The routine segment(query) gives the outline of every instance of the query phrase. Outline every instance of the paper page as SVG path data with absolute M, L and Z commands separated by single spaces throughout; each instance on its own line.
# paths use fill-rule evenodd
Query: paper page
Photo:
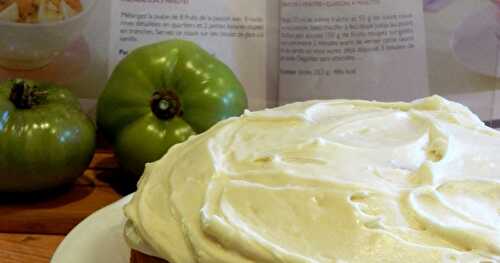
M 281 8 L 280 55 L 280 81 L 279 98 L 281 104 L 310 99 L 339 98 L 381 100 L 410 100 L 429 95 L 426 67 L 425 35 L 421 0 L 319 0 L 315 1 L 283 0 Z
M 186 39 L 194 41 L 223 61 L 236 73 L 246 90 L 249 100 L 249 109 L 261 109 L 276 101 L 277 79 L 277 59 L 268 54 L 277 53 L 278 40 L 272 36 L 278 34 L 278 26 L 269 26 L 279 11 L 277 1 L 255 0 L 182 0 L 160 1 L 125 0 L 113 0 L 112 9 L 109 68 L 110 72 L 123 57 L 136 47 L 163 40 L 174 39 Z
M 466 0 L 454 0 L 447 5 L 435 12 L 426 12 L 425 17 L 429 78 L 429 87 L 432 93 L 436 93 L 463 104 L 468 107 L 484 121 L 500 119 L 500 106 L 496 92 L 500 91 L 499 50 L 500 44 L 497 31 L 500 27 L 500 20 L 497 20 L 498 13 L 493 2 L 489 0 L 474 1 Z

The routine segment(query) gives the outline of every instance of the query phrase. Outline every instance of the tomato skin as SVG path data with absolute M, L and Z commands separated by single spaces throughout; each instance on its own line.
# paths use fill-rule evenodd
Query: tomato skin
M 219 121 L 229 117 L 241 115 L 247 106 L 246 94 L 240 82 L 231 70 L 220 61 L 192 42 L 181 40 L 171 40 L 142 47 L 133 51 L 118 64 L 98 100 L 97 117 L 98 128 L 113 145 L 121 166 L 125 171 L 138 177 L 142 174 L 145 163 L 155 161 L 165 154 L 170 147 L 185 140 L 191 135 L 203 132 Z M 156 94 L 160 97 L 170 97 L 174 99 L 166 103 L 172 111 L 165 117 L 158 113 L 152 103 Z M 178 104 L 178 110 L 173 109 L 172 104 Z
M 70 183 L 83 174 L 92 159 L 95 148 L 95 127 L 91 120 L 81 111 L 79 101 L 67 89 L 50 84 L 23 80 L 23 82 L 36 86 L 38 91 L 46 94 L 42 102 L 28 109 L 18 107 L 10 100 L 10 96 L 14 81 L 7 81 L 0 84 L 0 192 L 10 193 L 23 192 L 33 192 L 51 189 Z

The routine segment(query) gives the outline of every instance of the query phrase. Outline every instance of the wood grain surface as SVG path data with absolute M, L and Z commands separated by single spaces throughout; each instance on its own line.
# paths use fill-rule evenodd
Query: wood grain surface
M 76 186 L 66 192 L 48 199 L 34 202 L 29 201 L 21 203 L 3 203 L 0 207 L 0 232 L 9 233 L 66 234 L 82 220 L 95 211 L 121 198 L 114 190 L 108 187 Z
M 75 226 L 92 213 L 118 200 L 123 196 L 135 190 L 135 184 L 121 174 L 118 168 L 118 164 L 111 151 L 107 150 L 98 150 L 88 168 L 80 178 L 72 185 L 45 193 L 34 195 L 0 195 L 0 263 L 28 263 L 49 262 L 53 253 L 66 234 Z
M 0 262 L 5 263 L 44 263 L 49 262 L 53 253 L 65 236 L 59 235 L 41 235 L 19 234 L 12 234 L 0 233 Z

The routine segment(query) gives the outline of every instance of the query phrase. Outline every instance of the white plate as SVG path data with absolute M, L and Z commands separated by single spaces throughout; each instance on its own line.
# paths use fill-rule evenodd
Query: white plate
M 123 227 L 125 223 L 122 207 L 129 202 L 133 194 L 131 194 L 106 207 L 99 210 L 88 217 L 74 228 L 66 237 L 59 246 L 52 258 L 51 263 L 58 263 L 128 263 L 130 256 L 130 250 L 125 241 L 123 235 Z
M 500 33 L 500 24 L 497 24 L 496 15 L 497 9 L 493 6 L 481 10 L 467 17 L 458 27 L 454 33 L 451 42 L 451 47 L 457 60 L 468 69 L 474 72 L 493 77 L 500 77 L 497 66 L 498 62 L 497 54 L 499 49 L 497 34 Z

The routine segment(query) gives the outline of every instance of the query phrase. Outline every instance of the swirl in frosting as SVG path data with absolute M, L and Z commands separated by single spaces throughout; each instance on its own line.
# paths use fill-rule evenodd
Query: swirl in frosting
M 500 262 L 500 133 L 487 127 L 463 105 L 435 96 L 408 103 L 386 103 L 344 100 L 316 101 L 296 103 L 269 110 L 245 113 L 242 117 L 222 121 L 208 131 L 172 148 L 161 160 L 148 165 L 133 199 L 125 208 L 127 219 L 126 236 L 132 248 L 177 263 L 295 262 L 299 263 L 390 262 Z

